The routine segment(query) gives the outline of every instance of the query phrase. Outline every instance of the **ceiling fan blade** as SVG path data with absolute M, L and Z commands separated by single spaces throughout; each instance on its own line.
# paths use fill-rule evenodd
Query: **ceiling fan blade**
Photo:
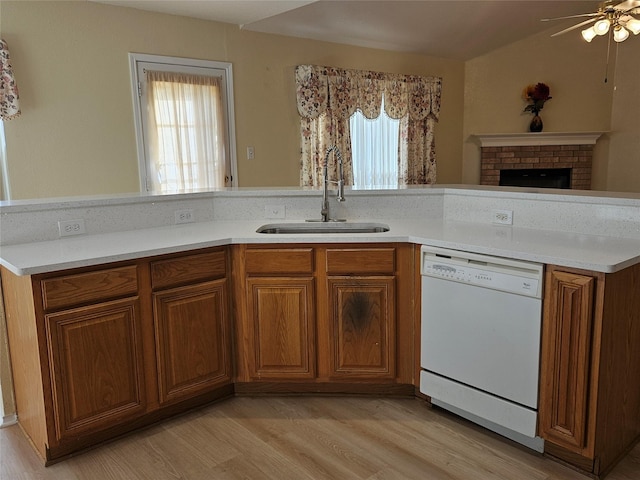
M 636 8 L 640 7 L 640 1 L 636 0 L 627 0 L 615 5 L 615 7 L 614 8 L 623 10 L 627 10 Z
M 551 35 L 551 37 L 553 37 L 558 36 L 576 29 L 588 24 L 593 23 L 600 19 L 600 18 L 604 18 L 604 16 L 600 16 L 600 17 L 593 18 L 582 22 L 577 24 Z
M 539 21 L 545 22 L 559 20 L 567 19 L 584 17 L 593 16 L 597 16 L 601 15 L 600 11 L 595 13 L 589 13 L 573 15 L 560 17 L 548 18 L 544 18 Z

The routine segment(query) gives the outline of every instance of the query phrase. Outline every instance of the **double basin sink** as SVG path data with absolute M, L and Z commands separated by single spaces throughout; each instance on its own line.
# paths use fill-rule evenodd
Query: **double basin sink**
M 270 234 L 331 234 L 342 233 L 346 234 L 361 233 L 379 233 L 388 232 L 390 229 L 388 225 L 377 223 L 347 222 L 328 222 L 312 222 L 264 224 L 256 230 L 257 233 Z

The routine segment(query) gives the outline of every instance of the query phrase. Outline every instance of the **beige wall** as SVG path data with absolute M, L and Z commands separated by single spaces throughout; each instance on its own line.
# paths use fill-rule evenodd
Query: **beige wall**
M 612 48 L 607 84 L 604 82 L 608 39 L 598 37 L 589 43 L 583 41 L 578 31 L 552 38 L 549 34 L 558 30 L 553 29 L 507 46 L 467 62 L 465 68 L 465 93 L 463 178 L 464 183 L 479 183 L 480 151 L 470 135 L 480 133 L 499 133 L 526 132 L 532 115 L 521 113 L 527 103 L 521 98 L 522 88 L 531 83 L 544 82 L 550 86 L 552 99 L 546 103 L 541 113 L 545 131 L 560 132 L 583 131 L 602 131 L 611 132 L 598 141 L 594 153 L 593 177 L 592 188 L 598 190 L 640 192 L 640 52 L 640 38 L 631 38 L 619 45 L 617 69 L 615 44 Z
M 293 186 L 299 184 L 299 122 L 295 104 L 294 69 L 297 64 L 317 64 L 400 73 L 443 76 L 441 120 L 437 127 L 438 182 L 457 183 L 461 178 L 464 63 L 456 61 L 249 32 L 232 25 L 85 2 L 16 2 L 2 0 L 1 36 L 8 42 L 21 96 L 22 117 L 6 124 L 7 150 L 12 198 L 24 198 L 130 192 L 138 189 L 137 162 L 127 52 L 134 52 L 227 61 L 233 63 L 239 186 Z M 250 145 L 255 147 L 255 160 L 246 161 L 246 148 Z
M 607 180 L 607 189 L 614 191 L 631 191 L 640 192 L 640 38 L 636 37 L 628 40 L 620 46 L 619 56 L 614 85 L 615 90 L 613 99 L 608 171 Z
M 612 131 L 596 144 L 593 189 L 640 192 L 640 97 L 640 38 L 634 36 L 619 46 L 617 73 L 613 76 L 616 54 L 612 49 L 609 82 L 604 84 L 607 39 L 597 38 L 589 45 L 575 32 L 551 39 L 552 30 L 526 39 L 464 63 L 456 61 L 249 32 L 232 25 L 85 2 L 23 2 L 2 0 L 0 30 L 9 44 L 20 90 L 23 116 L 6 124 L 8 166 L 13 198 L 23 198 L 133 192 L 139 188 L 127 52 L 136 52 L 227 61 L 233 63 L 239 184 L 244 187 L 298 185 L 299 138 L 293 74 L 295 65 L 306 63 L 443 77 L 442 111 L 436 134 L 439 183 L 477 183 L 479 179 L 479 148 L 470 137 L 474 133 L 525 132 L 531 115 L 521 114 L 525 104 L 520 95 L 525 85 L 541 81 L 549 84 L 553 98 L 542 111 L 546 131 Z M 255 147 L 256 160 L 247 161 L 244 154 L 248 145 Z

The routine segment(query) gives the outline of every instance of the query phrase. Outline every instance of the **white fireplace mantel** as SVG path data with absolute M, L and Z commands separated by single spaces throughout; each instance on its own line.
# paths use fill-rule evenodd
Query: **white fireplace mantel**
M 482 147 L 524 146 L 557 145 L 591 145 L 595 144 L 599 137 L 607 132 L 540 132 L 538 133 L 519 133 L 485 134 L 474 134 L 471 136 L 478 139 Z

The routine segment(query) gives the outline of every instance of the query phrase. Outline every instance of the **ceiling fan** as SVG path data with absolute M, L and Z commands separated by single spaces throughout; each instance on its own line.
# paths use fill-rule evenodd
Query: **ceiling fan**
M 541 19 L 541 21 L 550 21 L 574 18 L 591 17 L 586 20 L 556 33 L 551 36 L 558 36 L 573 30 L 594 23 L 591 27 L 585 29 L 581 32 L 583 37 L 587 42 L 591 42 L 595 37 L 605 35 L 612 30 L 613 38 L 616 42 L 622 42 L 629 37 L 631 32 L 635 35 L 640 34 L 640 20 L 633 15 L 640 15 L 640 0 L 628 0 L 622 1 L 608 0 L 601 3 L 598 8 L 597 12 L 574 15 L 561 17 Z

